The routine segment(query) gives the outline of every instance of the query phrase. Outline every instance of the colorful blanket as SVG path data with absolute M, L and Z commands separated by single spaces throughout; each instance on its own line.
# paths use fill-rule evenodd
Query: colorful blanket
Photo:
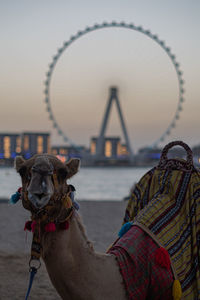
M 108 253 L 115 255 L 122 275 L 128 299 L 131 300 L 142 300 L 147 299 L 158 300 L 162 299 L 168 300 L 172 300 L 172 286 L 174 279 L 171 269 L 161 266 L 156 260 L 156 252 L 159 247 L 149 235 L 140 228 L 133 225 L 128 232 L 123 235 L 109 250 Z
M 164 163 L 161 156 L 161 163 L 155 168 L 146 173 L 136 185 L 129 200 L 126 211 L 124 221 L 125 223 L 132 221 L 141 224 L 153 233 L 161 244 L 168 252 L 170 256 L 178 278 L 181 284 L 184 300 L 200 300 L 200 174 L 199 170 L 194 167 L 192 161 L 192 155 L 191 151 L 187 145 L 181 142 L 174 143 L 172 142 L 164 148 L 162 155 L 164 158 Z M 187 151 L 187 161 L 166 158 L 166 151 L 175 144 L 182 145 Z

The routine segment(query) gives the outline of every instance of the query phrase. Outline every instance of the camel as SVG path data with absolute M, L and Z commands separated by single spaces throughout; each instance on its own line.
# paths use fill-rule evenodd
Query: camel
M 53 155 L 44 154 L 40 155 L 36 155 L 26 161 L 20 156 L 16 156 L 15 163 L 16 171 L 20 174 L 22 182 L 21 198 L 24 207 L 31 211 L 32 218 L 31 229 L 36 232 L 33 236 L 36 234 L 36 240 L 42 249 L 33 249 L 32 259 L 38 259 L 40 254 L 44 262 L 51 281 L 61 298 L 65 300 L 121 300 L 130 299 L 127 295 L 122 276 L 117 260 L 116 256 L 111 253 L 99 253 L 95 252 L 92 243 L 88 240 L 80 215 L 74 207 L 73 196 L 73 188 L 67 184 L 67 180 L 77 173 L 80 165 L 80 160 L 75 158 L 64 164 Z M 152 299 L 168 299 L 164 294 Z M 171 289 L 172 283 L 171 279 L 167 287 Z M 141 297 L 136 299 L 149 299 L 146 293 L 147 297 Z M 173 299 L 171 295 L 169 299 Z M 147 286 L 148 290 L 151 287 Z

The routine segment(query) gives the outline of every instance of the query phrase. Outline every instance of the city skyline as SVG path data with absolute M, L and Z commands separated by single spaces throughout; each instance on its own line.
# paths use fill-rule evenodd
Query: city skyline
M 200 45 L 198 38 L 200 23 L 199 19 L 200 5 L 198 1 L 189 2 L 183 1 L 152 1 L 151 4 L 144 1 L 115 1 L 105 2 L 75 1 L 68 3 L 60 0 L 59 5 L 53 1 L 20 1 L 1 2 L 1 35 L 2 39 L 1 64 L 1 89 L 0 132 L 28 130 L 33 131 L 51 131 L 53 142 L 57 144 L 63 142 L 56 135 L 48 118 L 44 101 L 44 81 L 48 66 L 59 47 L 73 35 L 89 26 L 106 21 L 110 22 L 115 20 L 142 26 L 166 42 L 176 56 L 181 68 L 185 82 L 185 100 L 180 119 L 165 144 L 174 139 L 181 139 L 193 146 L 200 143 L 198 130 L 199 124 L 198 112 L 200 107 L 199 99 L 200 89 L 198 82 L 200 72 L 200 64 L 198 56 Z M 175 71 L 169 58 L 163 50 L 157 44 L 141 33 L 122 29 L 104 29 L 97 32 L 91 33 L 77 41 L 63 54 L 55 68 L 51 84 L 51 104 L 56 119 L 63 130 L 74 142 L 89 146 L 90 137 L 98 135 L 109 94 L 108 89 L 113 85 L 119 87 L 119 98 L 133 149 L 137 149 L 152 143 L 161 136 L 170 123 L 175 113 L 178 103 L 178 83 Z M 114 106 L 107 135 L 122 135 Z

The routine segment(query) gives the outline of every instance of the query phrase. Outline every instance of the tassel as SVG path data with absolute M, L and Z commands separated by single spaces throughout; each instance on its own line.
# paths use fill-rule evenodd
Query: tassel
M 16 204 L 19 200 L 21 196 L 22 195 L 18 192 L 17 192 L 11 196 L 9 202 L 11 204 Z
M 177 280 L 174 280 L 172 290 L 173 299 L 176 300 L 180 300 L 182 296 L 182 292 L 181 285 L 179 281 L 180 280 L 175 279 Z
M 45 232 L 55 232 L 56 230 L 56 228 L 55 223 L 52 222 L 45 225 Z
M 27 231 L 32 231 L 32 221 L 28 221 L 25 223 L 24 230 L 24 231 L 29 230 Z
M 131 228 L 133 223 L 132 222 L 128 222 L 124 224 L 120 230 L 118 234 L 118 235 L 120 238 Z
M 22 187 L 18 188 L 17 192 L 21 194 L 22 190 Z
M 168 271 L 170 268 L 171 264 L 169 255 L 167 250 L 162 247 L 161 247 L 157 249 L 155 253 L 155 262 L 162 267 L 166 268 Z
M 74 201 L 74 194 L 75 194 L 73 189 L 70 193 L 70 197 L 72 201 L 73 203 Z
M 79 205 L 76 201 L 74 201 L 72 202 L 75 209 L 78 210 L 79 210 L 80 206 Z
M 64 230 L 68 230 L 69 226 L 69 222 L 68 221 L 64 221 L 66 222 L 60 223 L 59 228 L 60 226 L 60 229 Z
M 80 207 L 78 203 L 76 202 L 74 198 L 76 198 L 74 196 L 75 192 L 75 188 L 71 185 L 70 186 L 71 190 L 70 195 L 71 200 L 74 208 L 77 210 L 79 210 Z
M 34 221 L 31 223 L 31 230 L 34 234 L 35 231 L 35 228 L 37 223 L 38 222 Z
M 68 196 L 67 195 L 66 203 L 65 204 L 66 208 L 71 208 L 72 206 L 72 201 L 70 197 Z
M 15 194 L 13 194 L 10 198 L 9 203 L 11 204 L 15 204 L 20 200 L 21 196 L 21 194 L 22 188 L 20 187 Z

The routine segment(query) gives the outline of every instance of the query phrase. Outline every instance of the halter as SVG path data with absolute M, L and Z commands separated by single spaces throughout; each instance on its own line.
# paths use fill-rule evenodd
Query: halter
M 72 185 L 68 185 L 68 189 L 67 193 L 55 199 L 52 197 L 47 205 L 43 208 L 39 210 L 36 210 L 31 203 L 28 198 L 28 194 L 29 193 L 25 192 L 22 201 L 25 208 L 31 211 L 32 216 L 31 217 L 31 221 L 27 221 L 25 224 L 24 230 L 28 230 L 33 232 L 33 237 L 31 249 L 31 254 L 30 265 L 33 260 L 39 260 L 42 254 L 41 237 L 41 231 L 46 232 L 53 232 L 57 229 L 61 229 L 66 230 L 69 228 L 69 220 L 72 216 L 74 212 L 74 209 L 78 209 L 78 204 L 74 200 L 74 193 L 75 189 Z M 59 188 L 58 187 L 58 181 L 56 173 L 52 173 L 52 177 L 55 189 Z
M 31 250 L 31 256 L 29 264 L 30 269 L 32 265 L 32 261 L 37 260 L 39 261 L 42 254 L 41 237 L 41 231 L 46 232 L 52 232 L 57 230 L 55 229 L 60 229 L 67 230 L 69 227 L 69 220 L 72 216 L 75 210 L 79 210 L 79 206 L 74 200 L 74 196 L 75 188 L 71 185 L 67 185 L 68 189 L 67 193 L 60 196 L 53 195 L 46 206 L 39 210 L 34 207 L 30 201 L 28 197 L 28 192 L 26 191 L 23 192 L 22 188 L 19 188 L 17 192 L 10 197 L 10 203 L 15 204 L 20 198 L 22 201 L 22 203 L 25 209 L 29 210 L 31 213 L 31 220 L 27 221 L 25 224 L 24 230 L 33 231 L 33 236 Z M 53 183 L 55 190 L 58 190 L 59 185 L 57 175 L 52 169 L 50 172 L 42 172 L 39 170 L 33 170 L 43 175 L 51 175 L 52 177 Z M 38 269 L 40 266 L 40 261 L 39 263 Z

